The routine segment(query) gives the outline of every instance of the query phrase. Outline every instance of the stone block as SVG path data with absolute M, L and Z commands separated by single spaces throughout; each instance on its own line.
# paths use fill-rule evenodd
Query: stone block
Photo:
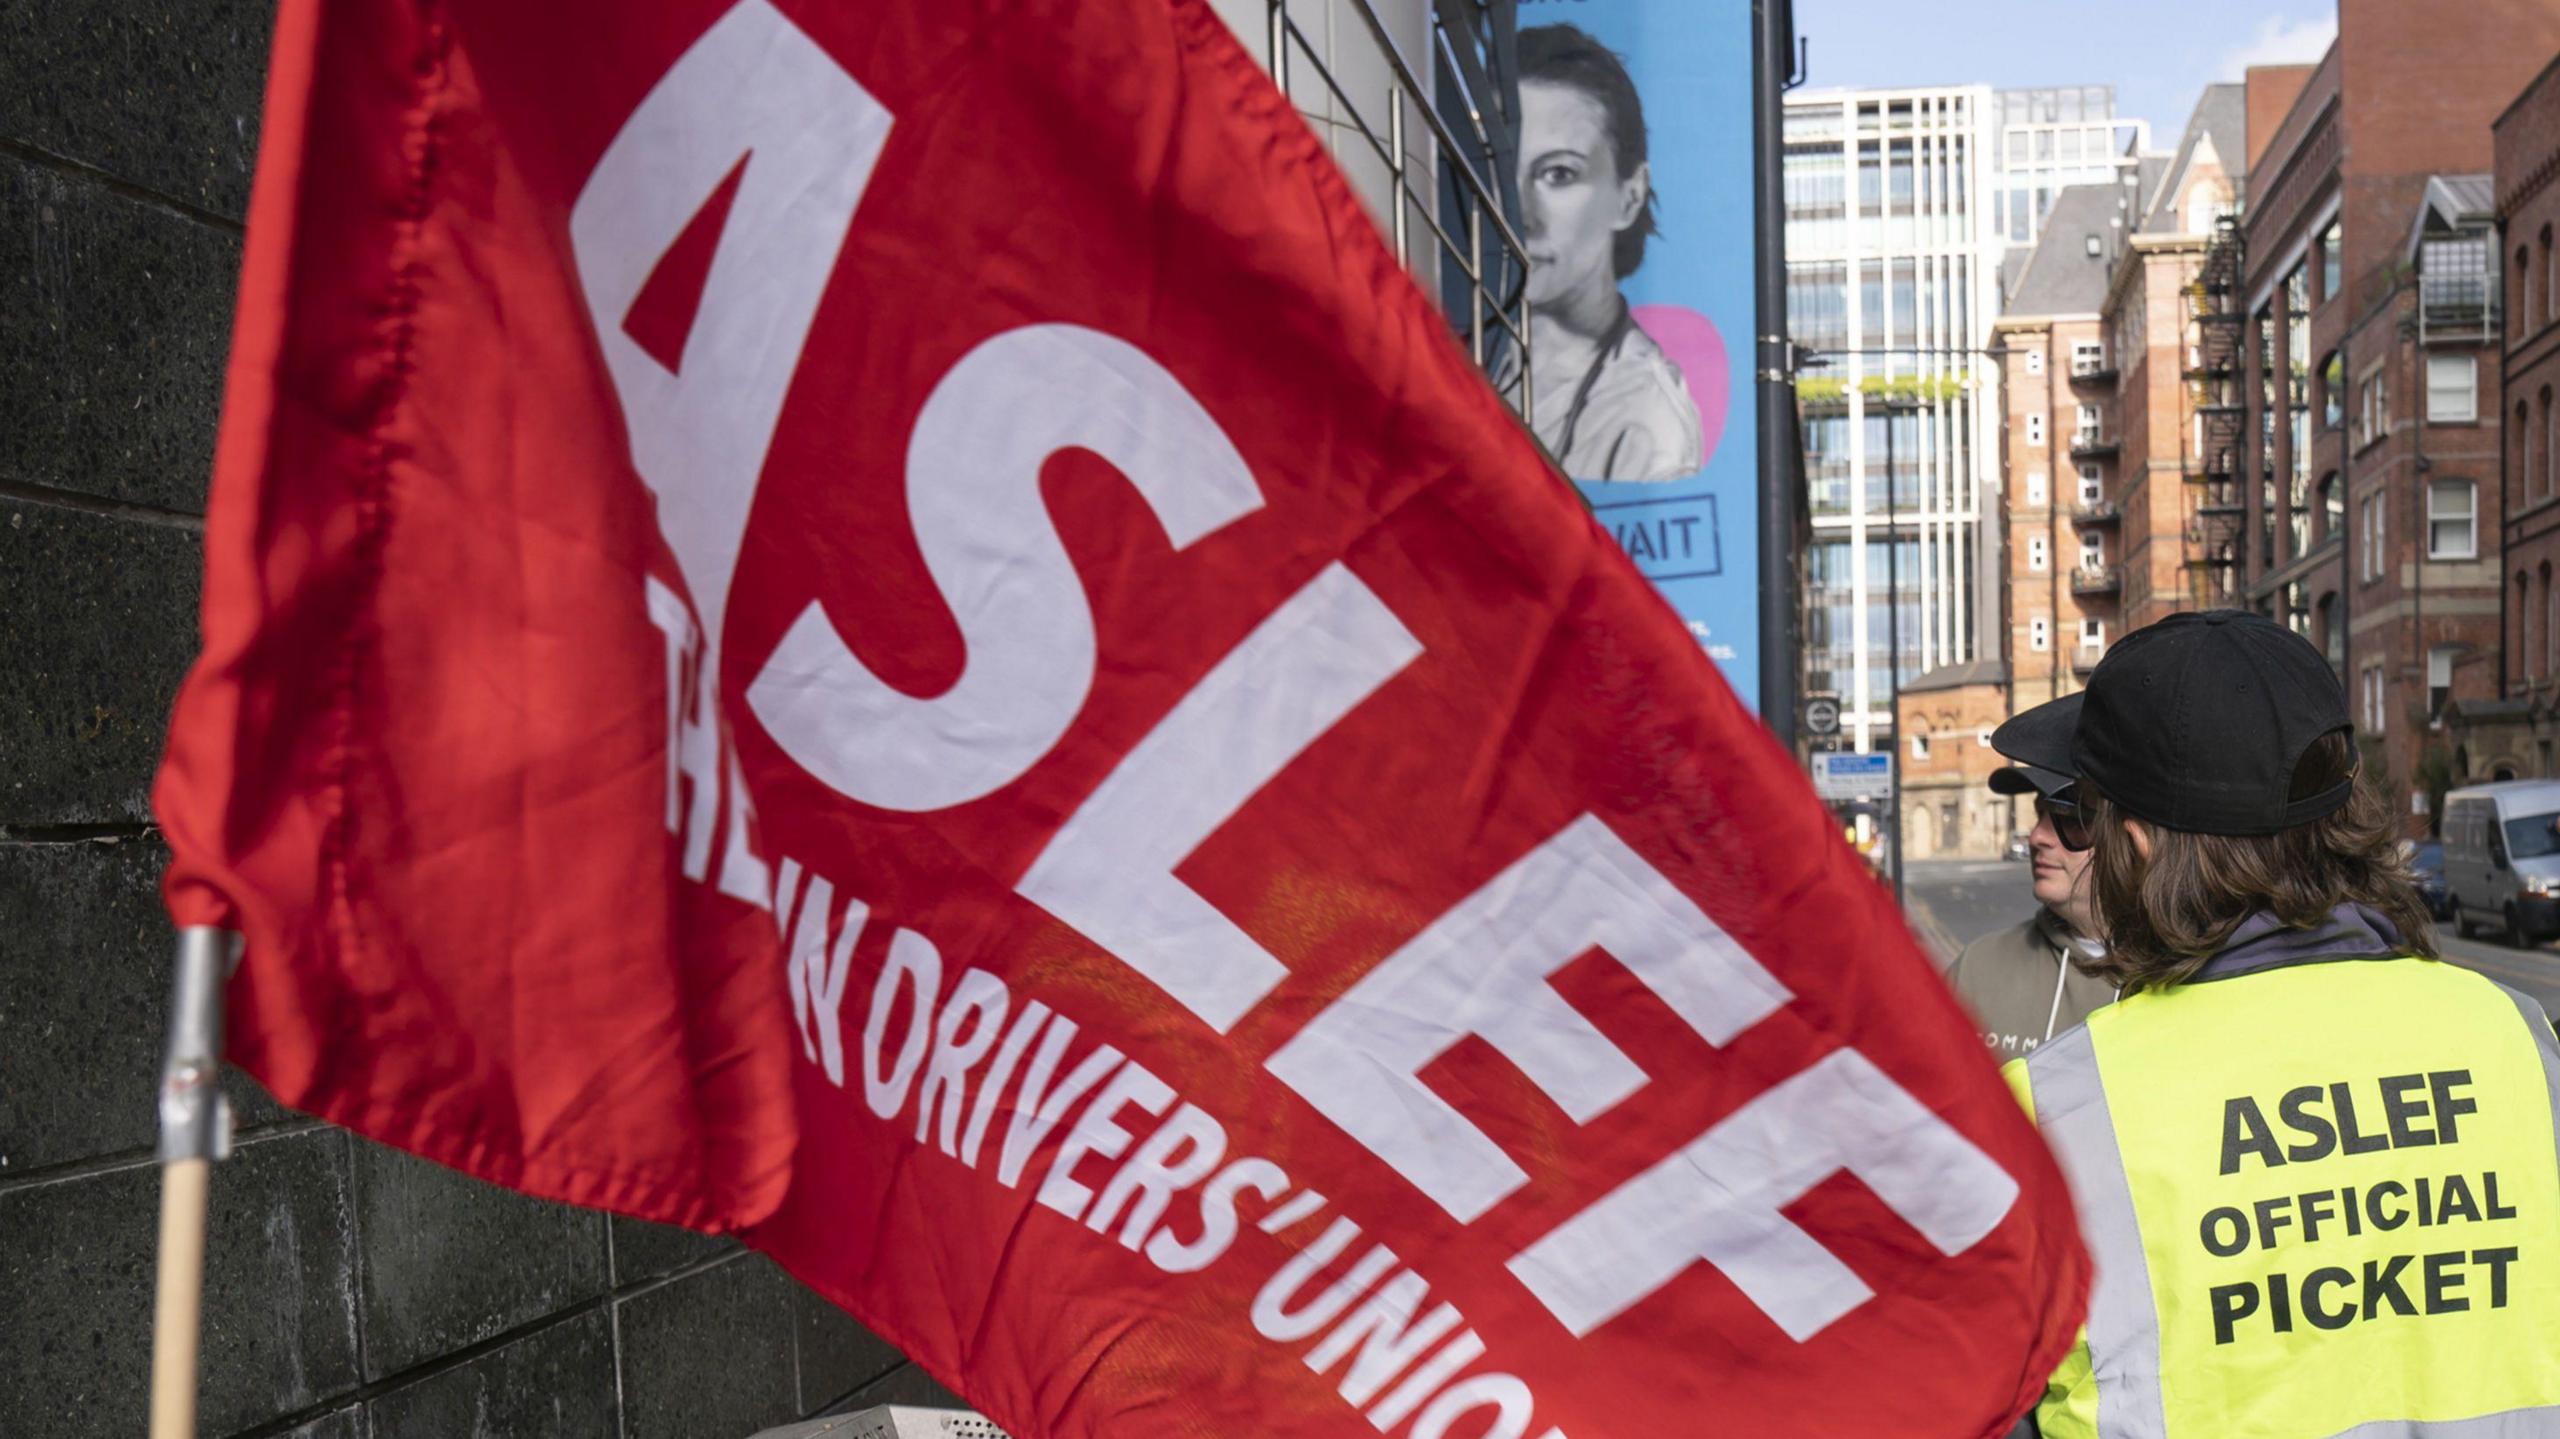
M 167 854 L 156 840 L 0 845 L 0 972 L 9 978 L 0 991 L 0 1181 L 53 1166 L 148 1150 L 156 1141 L 156 1085 L 166 1021 L 173 936 L 156 888 Z M 248 1131 L 285 1115 L 252 1079 L 233 1070 L 225 1076 L 237 1127 Z
M 529 1198 L 389 1148 L 355 1140 L 354 1182 L 361 1247 L 367 1379 L 378 1380 L 601 1296 L 607 1287 L 602 1214 Z
M 393 1388 L 367 1403 L 372 1439 L 456 1439 L 460 1436 L 502 1436 L 506 1439 L 584 1439 L 615 1434 L 615 1370 L 609 1319 L 600 1307 L 551 1324 L 412 1383 Z
M 143 822 L 175 690 L 196 650 L 195 614 L 202 569 L 200 536 L 187 530 L 0 497 L 0 679 L 0 825 Z
M 345 1135 L 319 1128 L 247 1143 L 214 1173 L 205 1283 L 200 1428 L 205 1434 L 226 1434 L 312 1408 L 356 1387 L 355 1298 Z M 141 1166 L 0 1190 L 0 1294 L 7 1295 L 7 1343 L 0 1343 L 0 1416 L 8 1416 L 11 1431 L 62 1439 L 132 1435 L 145 1428 L 159 1181 L 156 1167 Z
M 744 1255 L 617 1301 L 622 1355 L 623 1439 L 701 1439 L 705 1436 L 744 1435 L 797 1417 L 793 1350 L 792 1281 L 760 1256 Z
M 88 178 L 0 155 L 0 415 L 0 480 L 67 490 L 193 514 L 203 509 L 222 391 L 240 243 L 236 235 L 112 190 Z
M 260 0 L 83 0 L 76 4 L 39 4 L 10 7 L 8 82 L 0 85 L 0 136 L 78 162 L 169 198 L 236 218 L 245 214 L 261 111 L 273 4 Z
M 733 1253 L 740 1247 L 733 1237 L 706 1235 L 672 1226 L 614 1215 L 610 1220 L 614 1284 L 621 1288 Z
M 791 1297 L 797 1361 L 799 1413 L 812 1414 L 880 1378 L 908 1361 L 894 1346 L 869 1331 L 844 1310 L 793 1279 Z

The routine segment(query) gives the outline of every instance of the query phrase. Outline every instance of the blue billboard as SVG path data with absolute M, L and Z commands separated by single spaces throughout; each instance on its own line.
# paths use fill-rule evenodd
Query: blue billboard
M 1749 707 L 1758 706 L 1759 634 L 1757 448 L 1754 402 L 1753 53 L 1750 8 L 1743 0 L 1519 0 L 1520 184 L 1534 373 L 1532 427 L 1641 571 L 1656 584 Z

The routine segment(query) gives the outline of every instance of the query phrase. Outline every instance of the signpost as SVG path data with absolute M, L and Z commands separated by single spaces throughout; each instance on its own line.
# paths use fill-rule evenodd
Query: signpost
M 1813 778 L 1817 794 L 1826 801 L 1889 800 L 1893 794 L 1894 756 L 1888 752 L 1864 753 L 1832 752 L 1813 755 Z
M 1806 699 L 1803 712 L 1803 722 L 1807 733 L 1814 738 L 1830 738 L 1840 732 L 1841 706 L 1837 696 L 1817 695 Z

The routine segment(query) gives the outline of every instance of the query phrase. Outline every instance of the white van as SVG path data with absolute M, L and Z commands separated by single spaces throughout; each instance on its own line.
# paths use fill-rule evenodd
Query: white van
M 2457 933 L 2468 937 L 2476 925 L 2497 928 L 2510 944 L 2531 944 L 2560 935 L 2560 780 L 2517 780 L 2457 789 L 2448 794 L 2443 825 L 2445 883 Z

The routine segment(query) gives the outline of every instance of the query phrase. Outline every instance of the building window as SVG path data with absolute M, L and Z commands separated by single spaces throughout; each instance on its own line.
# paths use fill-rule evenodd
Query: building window
M 2533 437 L 2528 406 L 2524 400 L 2520 399 L 2516 402 L 2513 450 L 2514 470 L 2538 498 L 2546 493 L 2543 484 L 2543 473 L 2532 464 L 2531 454 Z
M 2382 439 L 2388 434 L 2390 422 L 2387 373 L 2377 369 L 2362 381 L 2359 392 L 2360 401 L 2357 421 L 2356 444 L 2361 447 Z
M 2042 471 L 2028 471 L 2026 478 L 2026 504 L 2031 507 L 2041 507 L 2048 503 L 2048 485 L 2046 473 Z
M 2552 289 L 2552 279 L 2560 276 L 2560 267 L 2552 263 L 2552 227 L 2542 224 L 2542 322 L 2547 325 L 2560 316 L 2560 289 Z
M 2368 495 L 2362 506 L 2363 567 L 2361 576 L 2367 580 L 2379 579 L 2384 572 L 2384 562 L 2387 513 L 2382 493 Z
M 2323 362 L 2320 371 L 2324 413 L 2324 426 L 2335 430 L 2343 423 L 2346 406 L 2345 372 L 2341 352 L 2333 350 Z
M 1991 745 L 1991 731 L 1987 728 L 1977 730 L 1975 735 L 1978 747 L 1988 749 Z
M 2512 332 L 2519 339 L 2528 332 L 2530 321 L 2529 307 L 2532 273 L 2528 249 L 2520 245 L 2515 252 L 2516 288 L 2511 308 Z
M 2366 666 L 2362 673 L 2363 722 L 2366 733 L 2379 736 L 2385 729 L 2385 704 L 2382 666 L 2377 664 Z
M 2477 367 L 2475 357 L 2468 355 L 2430 355 L 2427 361 L 2427 419 L 2434 423 L 2468 423 L 2477 419 Z
M 2560 415 L 2552 415 L 2552 387 L 2542 387 L 2542 494 L 2550 494 L 2553 486 L 2560 486 Z
M 2030 649 L 2034 652 L 2043 653 L 2050 649 L 2050 619 L 2045 616 L 2035 616 L 2030 618 Z
M 2103 482 L 2101 469 L 2096 464 L 2083 464 L 2078 467 L 2078 499 L 2082 506 L 2093 506 L 2101 502 L 2103 495 Z
M 2441 713 L 2445 701 L 2449 695 L 2454 661 L 2459 653 L 2458 647 L 2440 646 L 2430 650 L 2428 656 L 2429 709 L 2431 716 Z
M 2430 481 L 2427 498 L 2429 532 L 2428 557 L 2437 560 L 2476 558 L 2476 488 L 2471 482 L 2459 480 Z
M 2028 536 L 2028 563 L 2030 571 L 2038 573 L 2045 572 L 2048 566 L 2048 554 L 2046 537 L 2040 534 Z
M 2045 443 L 2045 416 L 2039 412 L 2026 415 L 2026 425 L 2027 443 L 2034 447 L 2042 447 Z
M 2096 405 L 2082 404 L 2076 407 L 2075 444 L 2093 443 L 2100 437 L 2100 414 Z
M 2073 344 L 2072 371 L 2073 375 L 2087 375 L 2105 369 L 2105 354 L 2103 344 L 2099 342 L 2081 341 Z
M 2556 481 L 2560 481 L 2560 442 L 2560 430 L 2554 427 L 2553 389 L 2545 385 L 2540 391 L 2542 419 L 2541 431 L 2545 440 L 2542 449 L 2543 466 L 2541 473 L 2540 493 L 2547 496 L 2553 492 Z
M 2040 349 L 2030 349 L 2025 352 L 2025 372 L 2030 375 L 2041 375 L 2044 370 L 2044 355 Z
M 2080 622 L 2080 649 L 2085 655 L 2102 651 L 2105 645 L 2105 623 L 2103 619 L 2085 618 Z
M 2519 681 L 2530 681 L 2535 649 L 2531 642 L 2531 626 L 2533 619 L 2529 574 L 2520 569 L 2514 576 L 2514 604 L 2512 612 L 2516 617 L 2515 678 Z
M 2342 237 L 2339 224 L 2334 221 L 2321 232 L 2318 240 L 2322 279 L 2320 299 L 2324 302 L 2334 298 L 2340 293 L 2343 283 L 2343 264 Z
M 2081 531 L 2078 536 L 2080 549 L 2080 566 L 2083 570 L 2094 572 L 2103 570 L 2105 563 L 2103 536 L 2095 531 Z
M 1910 737 L 1911 757 L 1916 761 L 1926 761 L 1930 756 L 1929 736 L 1915 732 Z

